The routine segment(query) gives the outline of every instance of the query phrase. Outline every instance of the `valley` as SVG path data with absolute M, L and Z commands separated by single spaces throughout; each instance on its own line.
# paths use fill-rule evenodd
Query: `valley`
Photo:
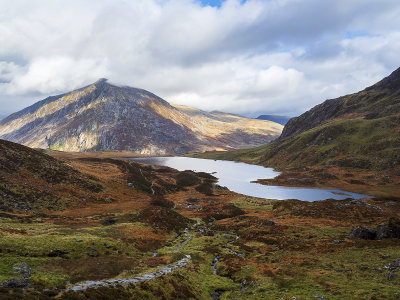
M 281 299 L 326 297 L 330 299 L 377 298 L 395 299 L 396 295 L 399 245 L 396 239 L 366 240 L 348 237 L 352 227 L 360 225 L 372 227 L 397 217 L 400 211 L 400 203 L 394 199 L 327 200 L 314 202 L 269 200 L 240 195 L 215 185 L 215 178 L 207 173 L 181 172 L 167 167 L 142 165 L 126 160 L 112 159 L 114 153 L 71 153 L 47 150 L 47 154 L 36 154 L 42 159 L 54 156 L 58 161 L 100 185 L 101 189 L 89 191 L 79 202 L 63 199 L 67 203 L 59 202 L 60 209 L 33 206 L 25 211 L 3 208 L 1 219 L 0 297 L 19 300 L 23 295 L 32 299 L 72 299 L 112 297 L 116 299 L 136 298 L 141 299 L 258 299 L 262 298 Z M 26 171 L 19 168 L 13 176 L 26 175 Z M 30 188 L 32 183 L 25 176 L 23 186 Z M 65 183 L 65 188 L 74 188 L 75 183 Z M 21 264 L 28 266 L 29 273 L 22 271 Z M 27 158 L 19 157 L 19 165 Z
M 400 1 L 224 0 L 0 1 L 0 300 L 400 300 L 400 72 L 398 56 L 400 48 Z

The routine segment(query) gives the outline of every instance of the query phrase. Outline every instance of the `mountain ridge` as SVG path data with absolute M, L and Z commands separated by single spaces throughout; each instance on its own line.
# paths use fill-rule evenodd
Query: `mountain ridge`
M 400 101 L 399 99 L 392 99 L 394 97 L 400 97 L 400 67 L 389 75 L 377 83 L 359 92 L 336 98 L 327 100 L 322 103 L 317 105 L 301 115 L 290 119 L 286 125 L 279 139 L 281 140 L 294 134 L 300 133 L 322 124 L 329 119 L 344 117 L 349 114 L 359 114 L 358 117 L 375 118 L 379 116 L 385 116 L 391 113 L 390 106 L 396 106 Z M 379 109 L 378 104 L 385 105 L 389 107 L 377 114 L 376 109 Z M 400 106 L 394 108 L 393 113 L 400 113 Z M 391 101 L 383 102 L 381 101 L 388 97 L 391 97 Z M 350 116 L 354 118 L 356 116 Z
M 71 92 L 49 97 L 7 117 L 0 121 L 0 138 L 23 144 L 31 147 L 70 151 L 101 151 L 105 150 L 137 152 L 143 154 L 181 154 L 190 151 L 201 151 L 215 149 L 227 150 L 258 145 L 269 142 L 278 136 L 283 128 L 279 124 L 259 121 L 255 124 L 253 120 L 228 114 L 210 113 L 191 108 L 192 112 L 196 112 L 197 118 L 189 114 L 187 108 L 173 106 L 163 99 L 152 93 L 145 90 L 126 86 L 121 87 L 108 83 L 106 79 L 100 79 L 94 83 Z

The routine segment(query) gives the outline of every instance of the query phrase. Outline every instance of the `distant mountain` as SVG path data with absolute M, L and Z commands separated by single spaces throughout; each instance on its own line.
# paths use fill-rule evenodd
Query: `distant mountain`
M 314 165 L 346 167 L 362 169 L 389 170 L 388 169 L 400 170 L 400 69 L 398 69 L 389 76 L 374 85 L 356 93 L 323 102 L 298 117 L 290 119 L 284 128 L 281 137 L 270 144 L 252 149 L 235 151 L 223 154 L 226 159 L 250 161 L 257 164 L 279 167 L 302 167 Z
M 49 97 L 0 121 L 0 138 L 32 147 L 69 151 L 128 151 L 151 155 L 156 154 L 181 154 L 190 151 L 200 151 L 216 149 L 222 150 L 249 147 L 268 143 L 279 136 L 283 127 L 279 124 L 268 121 L 256 120 L 223 113 L 210 113 L 192 108 L 180 106 L 173 106 L 161 98 L 145 90 L 129 87 L 121 87 L 108 83 L 106 79 L 102 79 L 86 87 L 61 95 Z
M 262 120 L 266 120 L 278 123 L 279 124 L 284 125 L 288 122 L 291 117 L 286 116 L 274 115 L 261 115 L 256 118 L 257 119 Z

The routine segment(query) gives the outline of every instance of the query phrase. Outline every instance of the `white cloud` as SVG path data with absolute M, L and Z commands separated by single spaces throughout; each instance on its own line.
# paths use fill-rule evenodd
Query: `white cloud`
M 206 109 L 251 114 L 262 112 L 297 114 L 328 98 L 359 90 L 375 82 L 399 66 L 400 34 L 400 5 L 397 0 L 341 0 L 335 1 L 305 0 L 249 0 L 243 3 L 238 0 L 226 0 L 221 7 L 202 7 L 197 0 L 139 0 L 135 1 L 113 0 L 84 1 L 72 0 L 18 0 L 14 1 L 0 0 L 0 113 L 10 113 L 47 96 L 80 87 L 102 77 L 107 77 L 113 82 L 145 88 L 170 101 Z
M 60 91 L 66 89 L 70 89 L 80 85 L 88 83 L 97 79 L 107 72 L 106 62 L 88 58 L 77 60 L 72 59 L 74 58 L 63 56 L 54 56 L 50 57 L 40 57 L 33 59 L 33 60 L 22 74 L 18 76 L 9 84 L 8 91 L 11 94 L 25 94 L 31 92 L 39 92 L 43 94 L 47 94 L 56 91 Z

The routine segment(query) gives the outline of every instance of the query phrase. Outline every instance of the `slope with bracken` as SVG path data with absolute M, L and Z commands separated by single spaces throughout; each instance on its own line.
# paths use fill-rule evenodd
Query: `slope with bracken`
M 69 151 L 127 151 L 146 154 L 176 154 L 183 153 L 193 150 L 200 151 L 214 149 L 233 149 L 254 146 L 269 142 L 279 136 L 283 127 L 273 122 L 254 120 L 227 114 L 217 113 L 208 113 L 193 109 L 181 107 L 175 107 L 159 97 L 145 90 L 128 87 L 120 87 L 108 83 L 104 78 L 93 84 L 66 94 L 50 97 L 35 104 L 0 121 L 0 138 L 23 144 L 31 147 L 46 148 Z

